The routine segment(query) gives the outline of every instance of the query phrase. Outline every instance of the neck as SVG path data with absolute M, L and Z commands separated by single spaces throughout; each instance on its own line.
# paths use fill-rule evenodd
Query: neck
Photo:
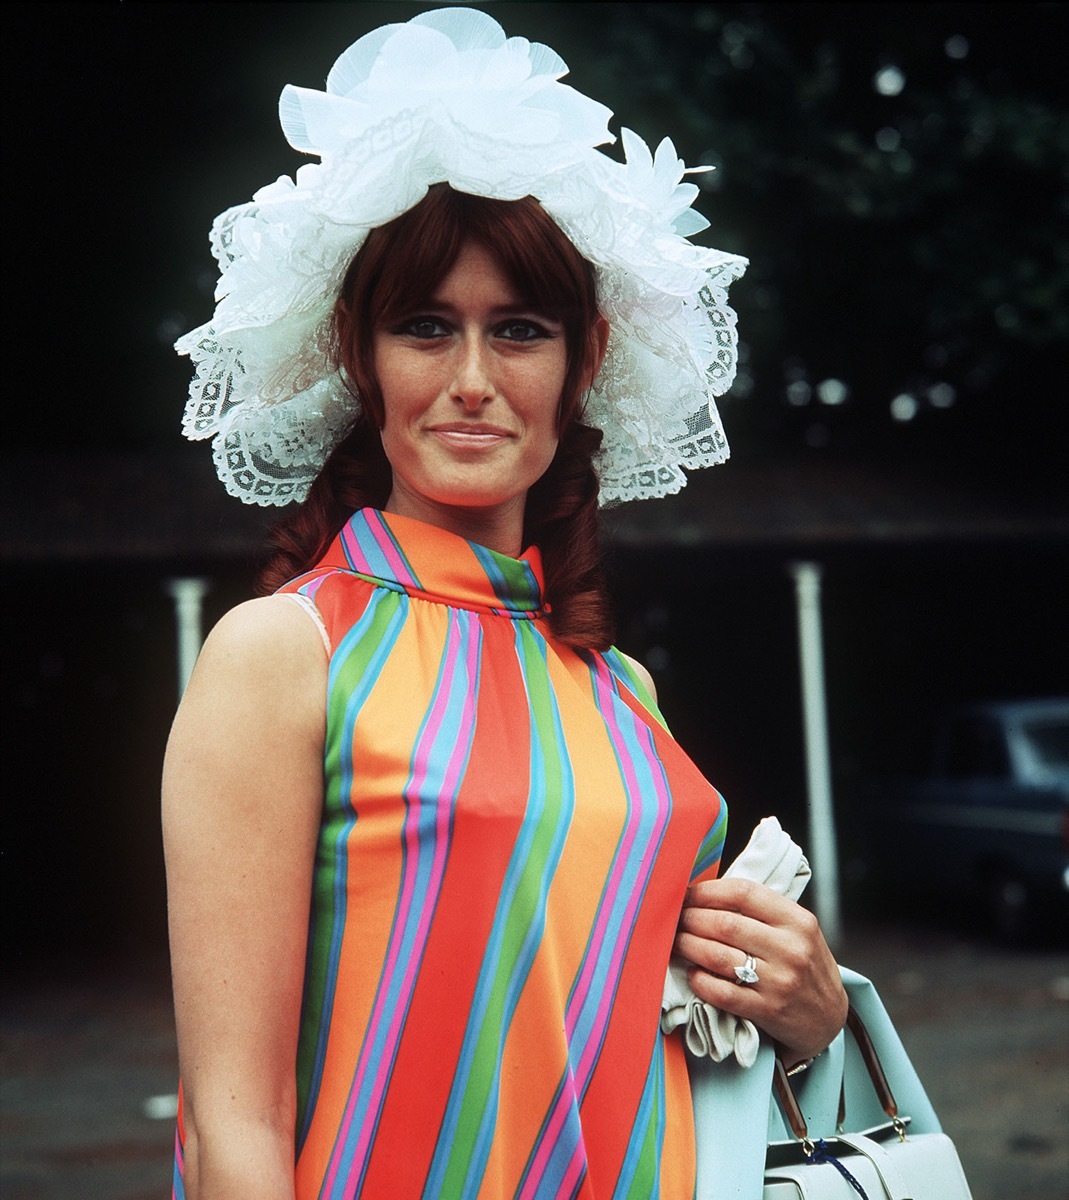
M 501 505 L 472 507 L 443 504 L 423 497 L 414 497 L 395 484 L 382 511 L 425 522 L 511 558 L 518 558 L 523 550 L 522 539 L 525 496 L 521 495 Z

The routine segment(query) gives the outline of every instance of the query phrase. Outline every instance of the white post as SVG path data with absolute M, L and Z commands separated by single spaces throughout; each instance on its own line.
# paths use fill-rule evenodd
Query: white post
M 834 947 L 841 939 L 841 923 L 838 862 L 832 795 L 820 599 L 822 568 L 814 562 L 797 562 L 789 568 L 795 584 L 808 791 L 809 845 L 807 849 L 813 872 L 811 888 L 814 896 L 814 910 L 829 944 Z
M 206 579 L 198 577 L 179 577 L 166 580 L 164 587 L 174 601 L 177 631 L 178 696 L 181 701 L 202 644 L 202 603 L 209 586 Z

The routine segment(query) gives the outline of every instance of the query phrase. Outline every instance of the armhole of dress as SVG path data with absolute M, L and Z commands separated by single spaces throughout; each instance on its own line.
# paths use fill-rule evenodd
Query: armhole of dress
M 311 598 L 303 594 L 295 592 L 281 592 L 281 596 L 297 603 L 316 625 L 325 649 L 328 660 L 332 657 L 332 648 L 327 630 L 317 606 Z

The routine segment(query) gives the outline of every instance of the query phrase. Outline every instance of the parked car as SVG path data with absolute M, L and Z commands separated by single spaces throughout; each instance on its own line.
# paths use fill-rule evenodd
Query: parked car
M 970 704 L 945 712 L 930 732 L 927 766 L 920 778 L 879 781 L 866 789 L 853 823 L 860 836 L 854 852 L 867 878 L 892 905 L 897 898 L 918 896 L 947 904 L 959 901 L 982 913 L 993 933 L 1010 942 L 1033 932 L 1050 932 L 1057 921 L 1063 934 L 1069 903 L 1069 698 Z

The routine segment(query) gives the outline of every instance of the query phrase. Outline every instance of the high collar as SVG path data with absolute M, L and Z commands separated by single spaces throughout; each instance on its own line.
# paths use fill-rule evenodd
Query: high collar
M 544 615 L 542 562 L 538 548 L 532 547 L 516 560 L 422 521 L 369 508 L 357 510 L 336 537 L 319 565 L 354 572 L 389 588 L 460 608 L 492 612 L 515 618 L 534 618 Z

